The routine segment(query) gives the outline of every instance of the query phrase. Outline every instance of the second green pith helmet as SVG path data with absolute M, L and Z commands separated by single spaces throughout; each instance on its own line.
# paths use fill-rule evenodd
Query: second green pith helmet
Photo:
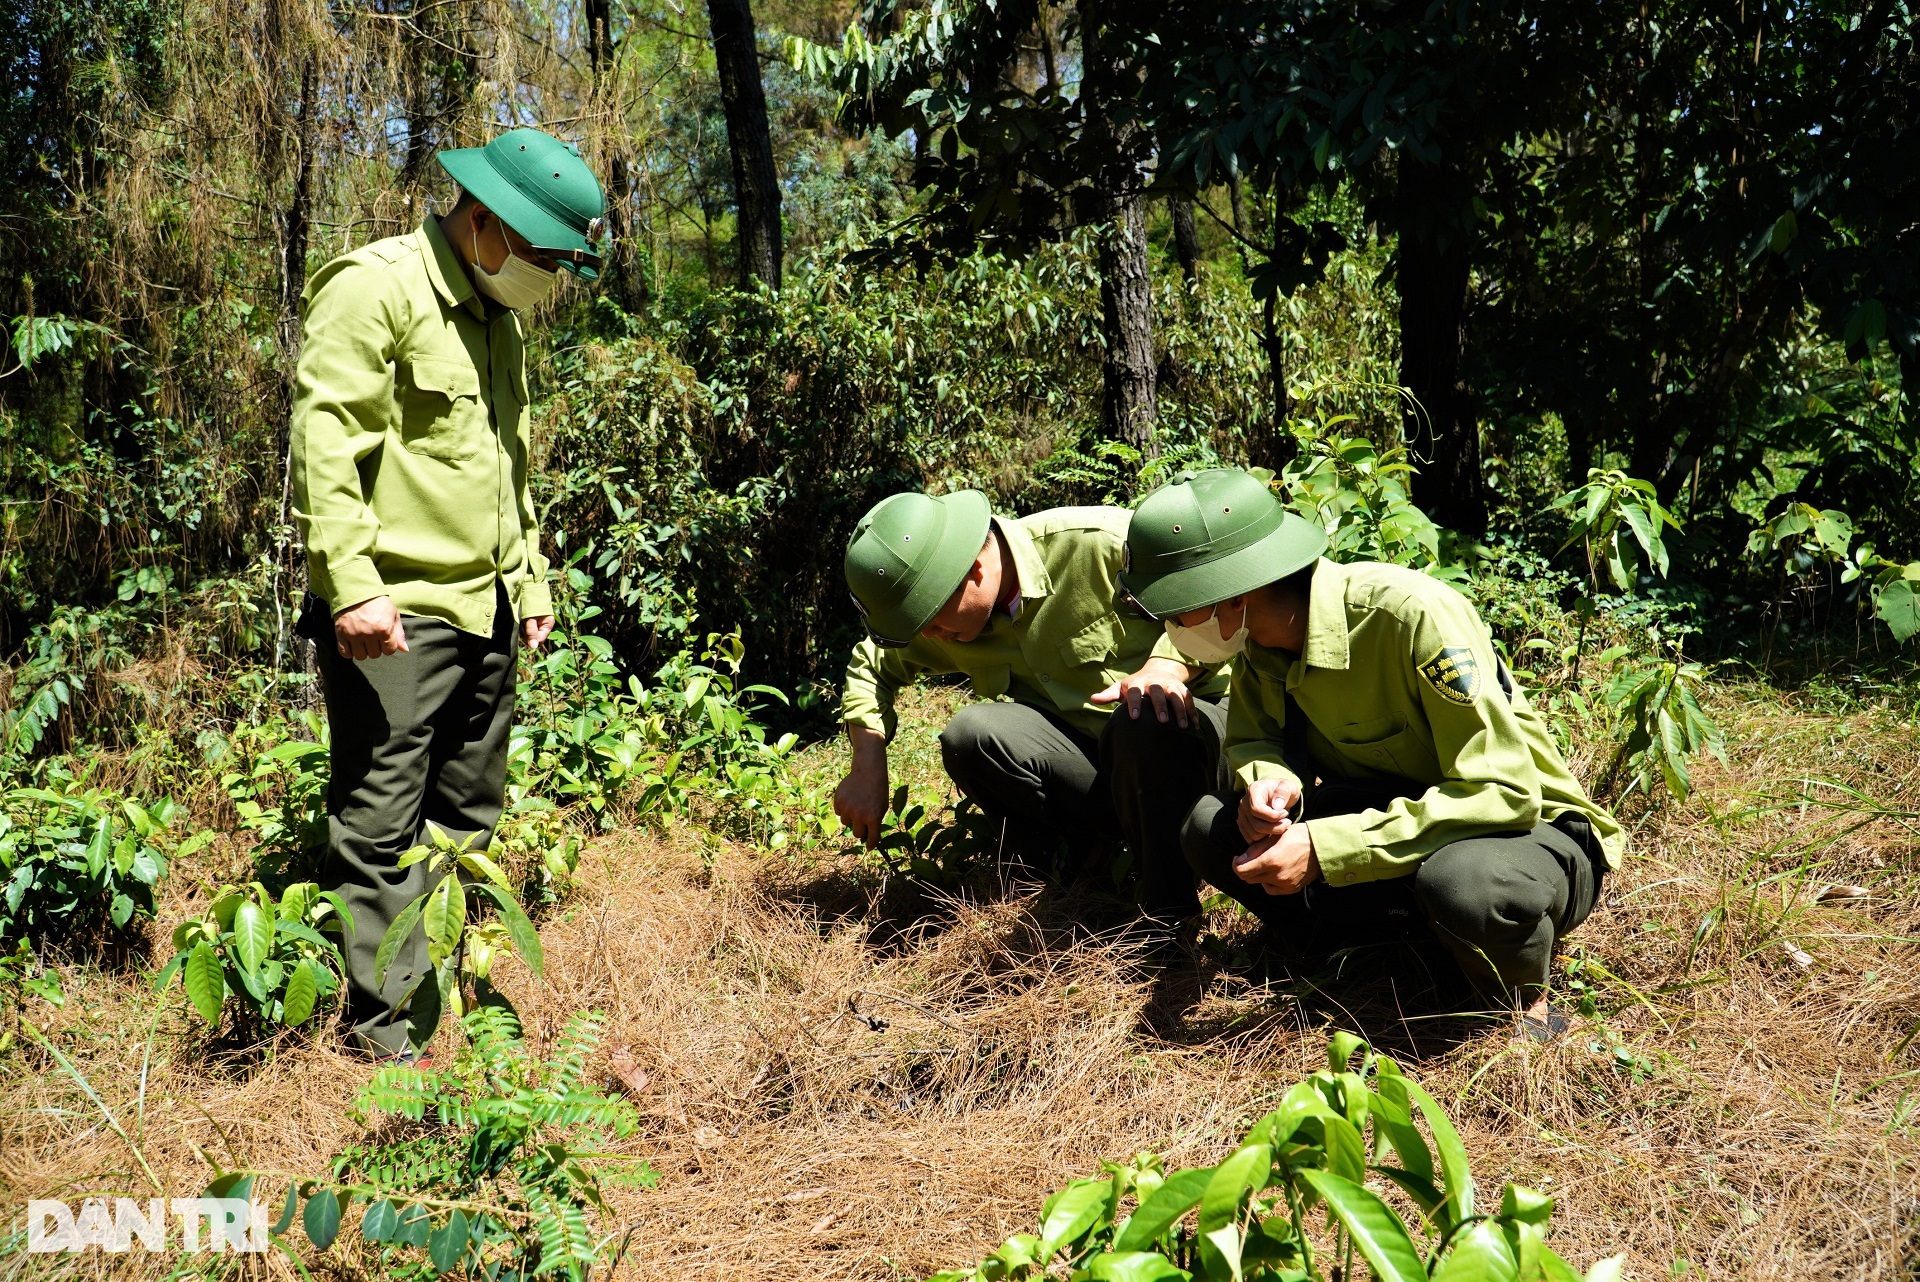
M 1240 469 L 1211 469 L 1160 487 L 1140 503 L 1129 524 L 1126 565 L 1120 577 L 1121 590 L 1144 612 L 1160 620 L 1230 599 L 1285 577 L 1314 563 L 1325 549 L 1328 537 L 1320 526 L 1287 510 L 1262 481 Z
M 859 522 L 845 554 L 844 571 L 851 592 L 872 638 L 882 645 L 898 647 L 910 643 L 958 589 L 983 548 L 990 529 L 990 504 L 984 493 L 968 490 L 937 497 L 916 492 L 893 495 L 873 507 Z

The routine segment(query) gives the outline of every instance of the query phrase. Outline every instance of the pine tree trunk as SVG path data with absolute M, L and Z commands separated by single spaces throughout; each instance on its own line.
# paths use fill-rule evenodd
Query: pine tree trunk
M 1450 223 L 1448 212 L 1463 207 L 1465 184 L 1456 171 L 1417 162 L 1402 154 L 1399 177 L 1400 234 L 1397 277 L 1400 299 L 1401 382 L 1418 403 L 1405 408 L 1405 434 L 1420 469 L 1414 478 L 1413 499 L 1437 522 L 1472 537 L 1485 532 L 1486 507 L 1479 467 L 1478 428 L 1460 375 L 1470 270 L 1468 232 Z
M 1189 284 L 1197 281 L 1200 246 L 1192 202 L 1177 194 L 1167 197 L 1172 226 L 1175 252 L 1185 278 Z
M 638 247 L 633 240 L 635 221 L 632 214 L 626 151 L 626 120 L 618 95 L 612 28 L 612 0 L 584 0 L 583 15 L 588 27 L 588 43 L 594 90 L 609 115 L 608 145 L 607 210 L 608 253 L 605 276 L 609 292 L 622 309 L 630 314 L 643 310 L 647 301 L 647 286 Z
M 1102 425 L 1105 438 L 1130 445 L 1148 457 L 1156 454 L 1156 368 L 1153 349 L 1152 303 L 1143 191 L 1150 139 L 1137 121 L 1118 118 L 1117 109 L 1137 93 L 1137 84 L 1105 33 L 1106 3 L 1081 3 L 1087 129 L 1098 167 L 1097 180 L 1106 220 L 1099 256 L 1105 340 Z
M 782 251 L 781 198 L 772 152 L 766 101 L 758 61 L 754 21 L 748 0 L 708 0 L 708 14 L 730 144 L 738 222 L 741 279 L 758 278 L 777 291 L 781 285 Z

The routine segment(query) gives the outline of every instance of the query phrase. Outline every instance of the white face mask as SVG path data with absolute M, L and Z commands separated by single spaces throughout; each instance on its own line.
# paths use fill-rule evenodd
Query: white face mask
M 1244 613 L 1241 626 L 1230 638 L 1223 633 L 1219 615 L 1220 605 L 1216 605 L 1207 619 L 1197 626 L 1183 626 L 1170 619 L 1165 621 L 1165 629 L 1175 645 L 1182 653 L 1204 664 L 1220 663 L 1237 655 L 1245 648 L 1249 635 Z
M 473 236 L 473 263 L 476 286 L 483 293 L 510 309 L 519 310 L 534 306 L 546 298 L 556 284 L 557 272 L 542 269 L 510 251 L 497 273 L 488 273 L 480 264 L 477 246 L 477 228 Z

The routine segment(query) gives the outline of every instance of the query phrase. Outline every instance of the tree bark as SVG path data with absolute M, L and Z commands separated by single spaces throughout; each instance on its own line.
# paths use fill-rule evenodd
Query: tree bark
M 781 195 L 775 170 L 764 90 L 758 60 L 754 21 L 748 0 L 708 0 L 708 13 L 730 145 L 738 223 L 738 242 L 742 282 L 756 277 L 775 290 L 780 289 L 782 264 Z
M 1469 231 L 1456 224 L 1451 214 L 1465 208 L 1466 184 L 1456 169 L 1420 163 L 1403 154 L 1398 178 L 1399 236 L 1397 279 L 1400 297 L 1401 383 L 1418 403 L 1404 408 L 1404 432 L 1420 469 L 1414 477 L 1413 498 L 1436 522 L 1472 537 L 1485 533 L 1486 506 L 1480 471 L 1478 428 L 1460 373 L 1470 272 Z
M 1106 4 L 1083 0 L 1081 7 L 1086 127 L 1097 165 L 1096 181 L 1106 221 L 1099 252 L 1104 331 L 1102 430 L 1107 439 L 1125 443 L 1149 457 L 1156 454 L 1156 367 L 1153 350 L 1152 300 L 1143 194 L 1150 139 L 1137 120 L 1120 118 L 1117 110 L 1138 92 L 1132 69 L 1124 64 L 1107 28 Z
M 1192 203 L 1183 196 L 1176 194 L 1168 196 L 1168 205 L 1171 218 L 1175 253 L 1185 278 L 1189 284 L 1197 282 L 1200 245 Z
M 623 104 L 619 101 L 615 57 L 615 43 L 612 33 L 612 0 L 584 0 L 583 13 L 588 29 L 588 44 L 595 96 L 608 116 L 608 183 L 607 229 L 609 238 L 606 274 L 608 291 L 623 310 L 631 314 L 646 307 L 648 290 L 638 246 L 633 241 L 635 222 L 632 214 L 626 148 L 628 142 Z

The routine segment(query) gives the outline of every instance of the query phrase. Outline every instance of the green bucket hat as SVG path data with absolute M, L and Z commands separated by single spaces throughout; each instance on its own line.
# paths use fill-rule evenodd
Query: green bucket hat
M 893 495 L 873 507 L 858 524 L 843 561 L 847 583 L 873 640 L 892 649 L 910 644 L 959 587 L 985 544 L 990 528 L 990 504 L 983 492 L 966 490 L 938 497 L 916 492 Z
M 525 128 L 505 132 L 484 147 L 441 151 L 436 156 L 445 172 L 543 255 L 553 258 L 585 280 L 597 279 L 602 257 L 595 244 L 604 223 L 605 199 L 599 182 L 574 147 L 537 129 Z
M 1260 479 L 1239 468 L 1202 471 L 1155 489 L 1137 508 L 1129 525 L 1125 566 L 1119 580 L 1122 597 L 1150 617 L 1161 619 L 1215 604 L 1285 577 L 1316 562 L 1328 543 L 1323 528 L 1287 510 Z

